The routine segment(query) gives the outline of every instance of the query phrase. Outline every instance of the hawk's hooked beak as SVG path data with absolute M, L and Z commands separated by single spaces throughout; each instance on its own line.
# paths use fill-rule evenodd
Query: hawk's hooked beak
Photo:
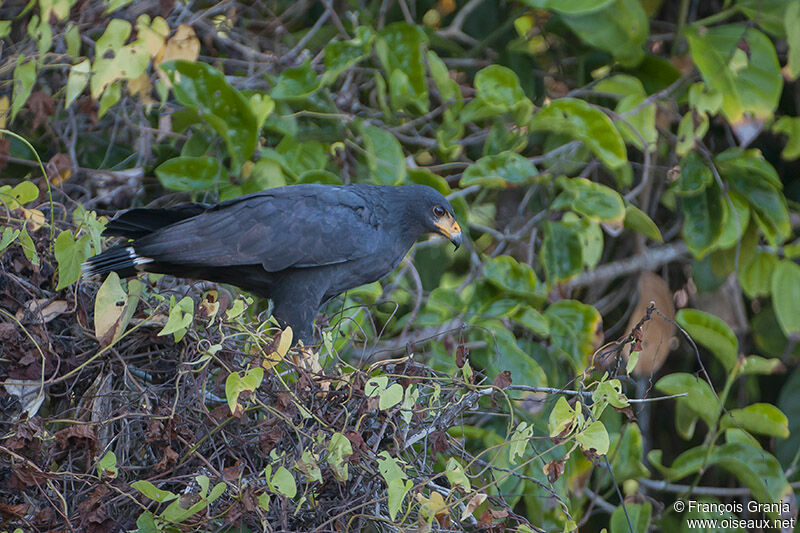
M 441 234 L 450 240 L 454 244 L 456 251 L 462 243 L 462 233 L 459 225 L 455 219 L 448 213 L 447 213 L 437 221 L 435 225 L 439 232 Z

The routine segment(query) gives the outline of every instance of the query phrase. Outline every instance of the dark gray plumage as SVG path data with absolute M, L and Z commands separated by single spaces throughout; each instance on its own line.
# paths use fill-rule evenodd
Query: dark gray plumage
M 434 189 L 422 185 L 394 186 L 355 185 L 337 186 L 307 184 L 276 188 L 236 198 L 216 205 L 188 204 L 166 209 L 135 209 L 122 213 L 108 224 L 104 235 L 128 237 L 133 241 L 115 246 L 84 263 L 84 276 L 104 275 L 113 271 L 124 277 L 144 271 L 233 284 L 259 296 L 273 299 L 274 315 L 283 324 L 291 326 L 296 337 L 308 344 L 313 340 L 313 320 L 323 303 L 347 290 L 382 278 L 394 269 L 417 239 L 425 233 L 443 234 L 458 247 L 461 241 L 461 231 L 448 201 Z

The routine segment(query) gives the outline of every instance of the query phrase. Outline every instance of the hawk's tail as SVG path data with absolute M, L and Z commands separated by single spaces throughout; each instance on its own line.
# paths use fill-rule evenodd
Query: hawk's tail
M 153 262 L 153 258 L 138 256 L 132 244 L 121 244 L 106 250 L 100 254 L 90 258 L 83 263 L 81 269 L 84 280 L 98 276 L 104 277 L 111 272 L 116 272 L 122 278 L 135 276 L 139 271 L 143 271 L 143 265 Z

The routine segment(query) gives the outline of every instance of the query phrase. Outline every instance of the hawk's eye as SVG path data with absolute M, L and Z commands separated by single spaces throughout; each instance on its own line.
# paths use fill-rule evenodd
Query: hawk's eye
M 436 217 L 442 217 L 444 216 L 446 212 L 444 208 L 438 205 L 433 208 L 433 212 Z

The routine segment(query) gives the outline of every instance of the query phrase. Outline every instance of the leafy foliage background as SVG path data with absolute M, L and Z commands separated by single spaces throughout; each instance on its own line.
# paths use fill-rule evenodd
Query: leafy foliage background
M 0 243 L 0 513 L 9 531 L 72 527 L 92 531 L 436 529 L 680 531 L 694 518 L 792 520 L 796 515 L 800 298 L 797 159 L 800 155 L 800 1 L 739 0 L 301 1 L 194 3 L 34 0 L 0 5 L 0 153 L 3 226 Z M 441 239 L 425 240 L 386 280 L 351 291 L 328 306 L 320 320 L 322 345 L 312 350 L 290 349 L 292 335 L 268 322 L 268 306 L 232 289 L 150 275 L 137 280 L 79 281 L 81 261 L 102 249 L 105 218 L 128 206 L 221 200 L 283 184 L 308 183 L 425 183 L 448 195 L 470 239 L 455 255 Z M 674 508 L 675 500 L 742 504 L 734 514 Z M 748 503 L 773 504 L 766 512 L 748 510 Z

